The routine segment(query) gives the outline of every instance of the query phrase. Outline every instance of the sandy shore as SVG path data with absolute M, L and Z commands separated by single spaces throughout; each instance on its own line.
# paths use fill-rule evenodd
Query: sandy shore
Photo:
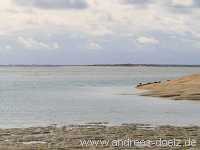
M 87 149 L 91 150 L 98 149 L 103 149 L 108 150 L 115 149 L 152 149 L 156 150 L 165 149 L 184 149 L 180 146 L 186 146 L 183 141 L 188 141 L 190 138 L 194 145 L 191 149 L 200 149 L 200 127 L 178 127 L 168 126 L 152 127 L 148 125 L 130 124 L 118 126 L 106 126 L 101 124 L 91 125 L 86 125 L 73 126 L 59 127 L 54 126 L 44 127 L 37 127 L 17 129 L 0 129 L 0 150 L 62 150 L 68 150 Z M 177 146 L 173 145 L 171 148 L 163 146 L 163 147 L 158 146 L 144 147 L 144 145 L 137 146 L 133 145 L 131 147 L 127 145 L 123 147 L 119 143 L 118 147 L 114 148 L 111 142 L 122 139 L 125 140 L 131 139 L 132 140 L 147 140 L 152 141 L 171 140 L 175 138 Z M 99 140 L 103 141 L 104 140 L 109 141 L 110 144 L 102 146 L 100 143 L 97 147 L 89 145 L 88 147 L 82 146 L 80 140 Z
M 144 84 L 140 83 L 137 87 L 139 89 L 148 90 L 148 92 L 145 92 L 141 95 L 145 96 L 162 97 L 171 98 L 177 100 L 200 100 L 200 74 L 196 74 L 194 75 L 188 76 L 180 78 L 174 80 L 170 80 L 162 82 L 157 82 Z

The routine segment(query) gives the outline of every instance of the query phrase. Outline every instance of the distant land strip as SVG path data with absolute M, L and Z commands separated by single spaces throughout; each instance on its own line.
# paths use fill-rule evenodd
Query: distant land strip
M 10 64 L 12 65 L 8 64 L 10 65 L 0 65 L 0 67 L 57 67 L 78 66 L 88 66 L 103 67 L 200 67 L 200 65 L 188 65 L 182 64 L 184 65 L 178 64 L 100 64 L 84 65 L 53 65 L 45 64 L 41 65 L 37 64 L 25 65 L 27 64 L 18 64 L 14 65 Z

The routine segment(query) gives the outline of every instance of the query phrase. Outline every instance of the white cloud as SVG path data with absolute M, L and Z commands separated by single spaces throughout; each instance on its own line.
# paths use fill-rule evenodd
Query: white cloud
M 149 45 L 159 44 L 159 41 L 153 37 L 148 37 L 142 36 L 138 38 L 137 37 L 137 42 L 141 44 L 151 44 Z
M 53 44 L 53 48 L 55 49 L 59 49 L 60 47 L 60 45 L 56 42 L 54 43 Z
M 174 6 L 175 5 L 188 7 L 186 6 L 192 6 L 194 4 L 193 0 L 172 0 Z
M 1 2 L 2 6 L 0 7 L 3 8 L 0 14 L 0 22 L 2 22 L 0 25 L 0 34 L 11 34 L 14 32 L 24 31 L 23 32 L 34 30 L 39 30 L 43 31 L 45 29 L 51 32 L 59 32 L 56 30 L 62 30 L 62 32 L 69 32 L 82 33 L 88 36 L 93 36 L 98 37 L 110 35 L 114 34 L 119 35 L 120 33 L 124 34 L 156 31 L 169 33 L 170 32 L 181 34 L 185 32 L 199 32 L 194 26 L 200 25 L 200 21 L 196 21 L 192 26 L 193 19 L 191 17 L 199 14 L 199 12 L 195 12 L 187 16 L 180 14 L 175 14 L 174 12 L 170 12 L 170 10 L 165 9 L 165 3 L 167 0 L 160 1 L 156 0 L 152 1 L 148 1 L 148 7 L 141 7 L 133 9 L 132 4 L 126 5 L 119 2 L 123 0 L 111 0 L 107 1 L 97 0 L 87 0 L 88 5 L 87 9 L 80 9 L 80 11 L 73 10 L 69 9 L 65 10 L 61 9 L 41 9 L 25 7 L 20 7 L 14 3 L 11 3 L 11 0 L 8 0 L 10 3 Z M 184 5 L 184 6 L 193 4 L 193 0 L 170 0 L 175 5 Z M 189 27 L 188 22 L 191 22 L 190 26 Z M 13 10 L 13 12 L 9 11 L 7 10 Z M 54 31 L 51 30 L 52 27 Z M 132 1 L 133 3 L 136 1 Z
M 35 34 L 35 32 L 45 35 L 49 38 L 48 35 L 59 34 L 70 34 L 77 35 L 77 39 L 81 36 L 89 38 L 115 38 L 120 36 L 124 37 L 130 33 L 137 36 L 140 35 L 145 35 L 154 32 L 170 34 L 177 34 L 182 35 L 190 33 L 193 36 L 200 35 L 200 28 L 199 30 L 200 22 L 199 17 L 200 11 L 196 9 L 191 13 L 183 14 L 174 12 L 167 8 L 171 6 L 175 10 L 177 5 L 179 6 L 185 6 L 196 5 L 192 0 L 162 0 L 164 1 L 157 0 L 110 0 L 87 0 L 88 7 L 85 9 L 76 10 L 72 9 L 46 9 L 42 7 L 35 7 L 31 8 L 25 6 L 21 7 L 11 0 L 1 1 L 0 14 L 0 35 L 10 35 L 18 33 L 22 33 L 26 35 L 26 32 Z M 53 44 L 45 41 L 41 41 L 31 38 L 26 39 L 22 37 L 17 40 L 27 48 L 33 47 L 47 49 L 52 48 L 56 49 L 60 48 L 60 44 Z M 159 44 L 158 40 L 147 37 L 138 39 L 140 43 Z M 96 47 L 94 43 L 88 47 L 99 48 L 98 43 Z M 141 6 L 135 8 L 134 5 L 136 3 Z M 144 2 L 148 3 L 148 7 L 143 5 Z M 121 3 L 122 1 L 126 1 L 128 3 Z M 180 11 L 182 7 L 178 7 Z
M 14 0 L 16 4 L 20 5 L 18 6 L 33 7 L 45 9 L 83 9 L 87 8 L 87 0 Z
M 59 44 L 55 42 L 56 43 L 50 44 L 49 44 L 36 40 L 32 38 L 26 38 L 19 36 L 17 39 L 18 43 L 22 45 L 24 48 L 29 49 L 43 49 L 41 48 L 46 49 L 57 49 L 59 48 Z
M 0 45 L 0 54 L 4 54 L 2 55 L 7 54 L 11 54 L 13 51 L 13 49 L 11 45 L 7 44 L 8 45 Z
M 90 42 L 87 47 L 88 49 L 93 50 L 101 49 L 102 48 L 101 45 L 95 42 Z
M 26 38 L 19 36 L 17 40 L 18 40 L 18 41 L 23 47 L 28 48 L 49 48 L 47 44 L 46 46 L 46 44 L 35 40 L 31 38 Z
M 5 49 L 9 50 L 13 47 L 11 45 L 7 45 L 6 44 Z

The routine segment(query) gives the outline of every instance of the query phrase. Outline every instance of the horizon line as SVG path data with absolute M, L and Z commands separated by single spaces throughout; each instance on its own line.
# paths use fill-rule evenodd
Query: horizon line
M 35 67 L 39 66 L 52 67 L 50 66 L 54 67 L 59 66 L 57 67 L 62 66 L 125 66 L 126 67 L 131 66 L 129 67 L 134 66 L 147 66 L 152 67 L 150 66 L 154 67 L 158 66 L 159 68 L 159 66 L 168 67 L 200 67 L 200 64 L 141 64 L 127 63 L 129 64 L 123 63 L 125 64 L 62 64 L 64 65 L 60 64 L 0 64 L 0 67 L 6 66 L 9 67 L 21 67 L 19 66 L 24 67 L 22 66 L 27 67 L 25 66 L 30 67 L 34 67 L 35 65 Z

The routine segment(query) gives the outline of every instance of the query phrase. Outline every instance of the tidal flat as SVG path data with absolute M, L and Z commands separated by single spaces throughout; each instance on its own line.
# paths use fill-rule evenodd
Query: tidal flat
M 200 127 L 194 126 L 181 127 L 169 126 L 160 126 L 154 127 L 149 125 L 143 124 L 125 124 L 118 126 L 112 126 L 106 125 L 99 123 L 92 123 L 94 124 L 76 125 L 71 125 L 59 127 L 55 125 L 44 127 L 17 128 L 7 129 L 0 129 L 0 149 L 3 150 L 71 150 L 86 149 L 90 150 L 103 149 L 107 150 L 118 149 L 140 149 L 144 150 L 148 149 L 157 150 L 171 149 L 176 150 L 189 149 L 196 150 L 200 149 Z M 120 145 L 113 145 L 113 141 L 119 140 L 124 140 L 129 140 L 128 139 L 140 141 L 150 141 L 163 140 L 163 145 L 145 146 L 140 143 L 137 145 L 131 144 L 127 145 L 118 144 Z M 176 145 L 167 146 L 166 143 L 167 140 L 173 140 L 176 139 L 177 141 Z M 88 141 L 104 142 L 103 145 L 99 143 L 95 145 L 91 145 Z M 183 143 L 188 140 L 193 141 L 193 145 L 187 145 L 191 142 Z M 89 145 L 85 146 L 84 140 Z

